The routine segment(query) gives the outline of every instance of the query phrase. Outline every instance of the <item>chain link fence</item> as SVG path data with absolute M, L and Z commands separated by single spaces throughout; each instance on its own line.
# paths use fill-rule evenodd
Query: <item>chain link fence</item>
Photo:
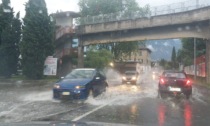
M 188 1 L 177 3 L 167 5 L 152 7 L 147 6 L 143 7 L 140 11 L 134 12 L 126 12 L 124 11 L 115 13 L 107 14 L 103 14 L 95 16 L 90 16 L 78 18 L 76 19 L 78 24 L 80 25 L 91 24 L 101 23 L 108 22 L 116 21 L 134 19 L 132 20 L 139 18 L 149 18 L 153 16 L 156 16 L 170 14 L 184 12 L 201 8 L 205 7 L 210 6 L 210 0 L 190 0 Z

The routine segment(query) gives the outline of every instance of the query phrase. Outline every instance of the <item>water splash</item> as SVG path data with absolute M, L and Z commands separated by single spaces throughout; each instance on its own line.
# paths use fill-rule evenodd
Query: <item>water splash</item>
M 129 104 L 138 99 L 144 98 L 147 97 L 155 98 L 157 95 L 156 90 L 148 89 L 143 90 L 142 91 L 141 86 L 137 85 L 119 85 L 121 86 L 108 87 L 110 88 L 106 92 L 101 95 L 95 98 L 91 97 L 89 97 L 86 101 L 86 103 L 93 105 L 101 105 L 105 104 L 110 103 L 110 105 L 125 105 Z
M 50 89 L 49 91 L 37 92 L 32 92 L 29 94 L 22 96 L 23 101 L 53 101 L 52 96 L 52 92 Z

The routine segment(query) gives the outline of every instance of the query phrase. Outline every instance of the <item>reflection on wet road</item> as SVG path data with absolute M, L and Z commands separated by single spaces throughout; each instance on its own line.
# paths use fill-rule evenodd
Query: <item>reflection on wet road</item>
M 96 98 L 89 98 L 84 104 L 70 103 L 65 103 L 52 100 L 51 85 L 43 87 L 27 87 L 27 91 L 21 88 L 2 90 L 0 92 L 2 94 L 7 94 L 3 96 L 0 96 L 1 100 L 0 105 L 2 107 L 0 113 L 0 121 L 7 122 L 14 122 L 36 120 L 35 118 L 40 117 L 44 117 L 39 120 L 58 121 L 64 121 L 99 122 L 130 125 L 161 126 L 206 126 L 209 124 L 210 110 L 209 108 L 210 106 L 207 95 L 202 93 L 202 89 L 194 87 L 193 92 L 193 96 L 189 101 L 184 98 L 174 98 L 170 97 L 163 99 L 158 98 L 157 89 L 157 85 L 158 81 L 150 73 L 146 73 L 148 74 L 141 75 L 139 79 L 139 83 L 136 85 L 124 85 L 118 84 L 110 85 L 110 86 L 106 93 L 101 95 Z M 18 94 L 18 98 L 13 96 Z M 9 99 L 15 100 L 11 102 Z M 53 116 L 46 116 L 51 114 Z M 12 103 L 14 105 L 8 105 Z M 6 99 L 3 97 L 7 97 Z

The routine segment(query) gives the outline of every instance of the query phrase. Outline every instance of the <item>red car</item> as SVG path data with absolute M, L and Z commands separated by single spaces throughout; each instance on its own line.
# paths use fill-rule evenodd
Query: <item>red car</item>
M 176 95 L 181 95 L 181 94 L 185 95 L 188 100 L 192 94 L 192 84 L 191 80 L 187 77 L 186 73 L 182 71 L 175 71 L 171 70 L 173 71 L 164 71 L 162 75 L 160 76 L 159 81 L 158 90 L 159 96 L 163 98 L 166 94 L 169 95 L 178 96 Z

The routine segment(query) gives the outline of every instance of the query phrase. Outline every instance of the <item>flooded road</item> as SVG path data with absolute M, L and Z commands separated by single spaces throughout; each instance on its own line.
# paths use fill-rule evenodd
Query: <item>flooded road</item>
M 209 90 L 194 86 L 193 89 L 193 95 L 191 99 L 187 100 L 184 98 L 173 98 L 169 97 L 165 99 L 158 98 L 157 87 L 158 82 L 157 78 L 153 78 L 150 72 L 140 75 L 138 85 L 123 85 L 119 82 L 115 81 L 110 81 L 109 90 L 96 98 L 89 97 L 84 103 L 73 103 L 56 101 L 52 99 L 52 90 L 53 82 L 48 83 L 43 86 L 38 85 L 34 86 L 28 85 L 12 86 L 9 88 L 0 88 L 0 122 L 20 122 L 43 121 L 61 121 L 92 122 L 108 124 L 142 125 L 149 126 L 198 126 L 205 126 L 209 124 L 210 111 Z
M 38 117 L 40 117 L 51 114 L 57 113 L 63 111 L 65 111 L 78 106 L 77 104 L 60 103 L 60 101 L 56 101 L 52 99 L 52 87 L 54 83 L 55 82 L 35 81 L 31 81 L 19 82 L 15 81 L 13 82 L 1 83 L 0 86 L 1 86 L 0 91 L 0 122 L 12 122 L 29 121 L 33 120 Z

